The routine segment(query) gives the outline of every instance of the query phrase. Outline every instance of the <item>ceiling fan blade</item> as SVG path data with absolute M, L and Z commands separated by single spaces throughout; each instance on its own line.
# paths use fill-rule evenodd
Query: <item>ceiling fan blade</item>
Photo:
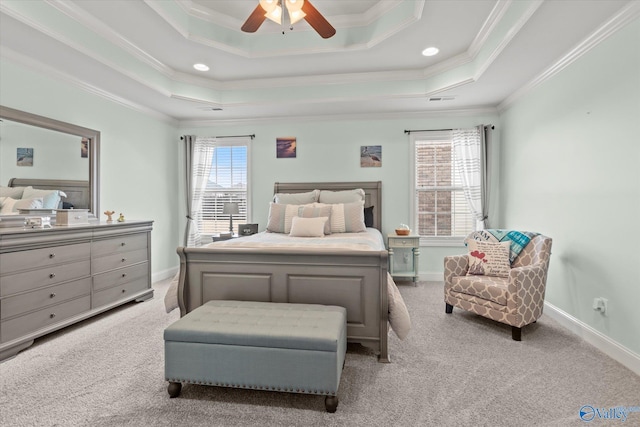
M 247 32 L 251 33 L 257 31 L 266 18 L 264 9 L 258 3 L 258 5 L 251 14 L 242 26 L 241 29 L 243 32 Z
M 329 38 L 336 34 L 336 30 L 320 13 L 309 1 L 310 0 L 305 0 L 303 5 L 302 10 L 306 15 L 304 19 L 308 22 L 310 26 L 314 28 L 319 35 L 323 38 Z

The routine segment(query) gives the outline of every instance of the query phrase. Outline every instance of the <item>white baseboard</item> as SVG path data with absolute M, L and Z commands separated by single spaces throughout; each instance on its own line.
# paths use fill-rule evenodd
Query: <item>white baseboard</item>
M 168 269 L 158 272 L 153 273 L 152 276 L 152 283 L 155 283 L 162 280 L 172 277 L 179 271 L 179 267 L 174 267 L 169 269 Z
M 582 338 L 589 343 L 610 357 L 623 365 L 638 375 L 640 375 L 640 355 L 628 349 L 587 324 L 563 311 L 549 303 L 545 301 L 545 306 L 544 313 L 578 336 Z M 443 272 L 421 272 L 419 275 L 419 280 L 426 281 L 444 281 Z
M 640 356 L 578 319 L 572 316 L 549 303 L 545 301 L 545 306 L 544 313 L 561 324 L 561 325 L 582 338 L 610 357 L 631 370 L 638 375 L 640 375 Z

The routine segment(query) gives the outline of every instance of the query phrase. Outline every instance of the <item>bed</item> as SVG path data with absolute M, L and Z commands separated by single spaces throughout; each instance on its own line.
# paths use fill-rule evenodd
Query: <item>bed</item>
M 229 300 L 262 301 L 337 305 L 347 308 L 347 338 L 349 342 L 359 343 L 376 351 L 381 362 L 389 362 L 388 341 L 390 300 L 393 307 L 406 309 L 388 272 L 388 256 L 381 233 L 381 209 L 382 203 L 381 182 L 341 182 L 337 183 L 275 183 L 273 193 L 304 193 L 315 189 L 337 191 L 361 188 L 365 194 L 365 207 L 373 207 L 373 227 L 363 234 L 379 240 L 374 249 L 340 244 L 321 248 L 301 248 L 296 245 L 262 243 L 256 247 L 245 243 L 260 237 L 252 236 L 239 238 L 198 247 L 178 247 L 177 252 L 180 259 L 180 271 L 176 281 L 176 290 L 168 293 L 177 292 L 177 303 L 183 316 L 210 300 Z M 272 234 L 266 240 L 278 237 Z M 336 243 L 340 236 L 334 236 Z
M 11 178 L 8 183 L 8 187 L 32 187 L 41 190 L 59 190 L 66 194 L 62 201 L 72 206 L 76 209 L 89 209 L 90 199 L 90 188 L 89 181 L 75 180 L 41 179 Z

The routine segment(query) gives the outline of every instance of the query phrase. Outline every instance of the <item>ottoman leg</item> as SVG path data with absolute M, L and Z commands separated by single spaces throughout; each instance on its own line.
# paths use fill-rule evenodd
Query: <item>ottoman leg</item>
M 331 413 L 335 413 L 338 405 L 338 397 L 336 396 L 326 396 L 325 401 L 325 407 L 327 412 Z
M 180 394 L 182 385 L 180 382 L 169 382 L 168 388 L 167 390 L 170 397 L 170 398 L 174 398 L 178 396 Z

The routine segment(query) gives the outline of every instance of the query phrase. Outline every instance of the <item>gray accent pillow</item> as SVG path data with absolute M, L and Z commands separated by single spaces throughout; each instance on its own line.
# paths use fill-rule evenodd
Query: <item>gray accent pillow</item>
M 318 198 L 319 203 L 333 204 L 342 203 L 349 203 L 363 201 L 365 200 L 365 193 L 363 189 L 355 189 L 351 190 L 335 191 L 324 190 L 320 190 L 319 199 Z
M 305 204 L 314 203 L 318 201 L 320 190 L 313 190 L 313 191 L 302 193 L 276 193 L 274 196 L 274 202 L 280 204 L 290 204 L 301 205 Z
M 10 187 L 0 186 L 0 197 L 10 197 L 14 199 L 20 199 L 23 197 L 23 193 L 25 189 L 25 187 Z

